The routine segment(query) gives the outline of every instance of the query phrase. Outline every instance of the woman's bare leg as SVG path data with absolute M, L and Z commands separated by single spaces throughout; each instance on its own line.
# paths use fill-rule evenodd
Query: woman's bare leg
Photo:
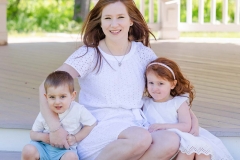
M 142 128 L 138 127 L 130 127 L 123 131 L 122 131 L 118 137 L 118 140 L 115 141 L 106 146 L 98 156 L 96 159 L 97 160 L 135 160 L 140 158 L 149 147 L 152 141 L 151 134 L 146 130 Z
M 193 153 L 190 155 L 184 154 L 186 153 L 179 152 L 178 156 L 177 156 L 176 160 L 193 160 L 194 159 L 195 153 Z
M 179 147 L 179 139 L 178 135 L 173 132 L 167 131 L 156 131 L 151 134 L 152 136 L 152 143 L 149 148 L 145 153 L 140 159 L 143 160 L 168 160 L 178 151 Z
M 210 155 L 206 155 L 202 154 L 198 155 L 196 153 L 195 158 L 197 160 L 211 160 L 211 156 Z

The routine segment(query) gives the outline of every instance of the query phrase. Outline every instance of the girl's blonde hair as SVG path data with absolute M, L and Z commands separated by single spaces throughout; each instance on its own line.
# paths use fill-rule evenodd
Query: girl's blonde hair
M 176 84 L 175 88 L 170 91 L 171 96 L 175 97 L 176 96 L 181 96 L 184 94 L 188 93 L 189 95 L 189 106 L 192 106 L 192 102 L 195 96 L 194 86 L 191 84 L 189 80 L 184 77 L 177 63 L 169 59 L 165 58 L 157 58 L 157 59 L 151 62 L 148 66 L 145 73 L 145 77 L 148 73 L 149 72 L 153 72 L 158 76 L 172 83 L 174 82 L 174 76 L 175 75 L 175 79 L 177 80 L 177 84 Z M 145 88 L 146 88 L 145 92 L 148 97 L 152 98 L 150 94 L 148 93 L 147 88 L 147 78 L 145 78 L 146 84 Z M 169 69 L 168 68 L 158 64 L 151 64 L 154 63 L 161 63 L 166 65 L 172 70 L 174 74 L 174 75 L 173 75 Z

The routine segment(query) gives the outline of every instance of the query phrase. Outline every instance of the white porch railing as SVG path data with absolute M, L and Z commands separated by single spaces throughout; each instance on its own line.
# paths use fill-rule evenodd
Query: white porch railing
M 222 23 L 217 22 L 216 19 L 216 0 L 212 0 L 211 3 L 210 23 L 204 23 L 204 0 L 199 0 L 199 8 L 198 19 L 198 23 L 193 23 L 192 20 L 192 0 L 187 0 L 187 22 L 185 23 L 180 22 L 179 27 L 179 31 L 190 32 L 202 32 L 200 31 L 210 32 L 214 31 L 215 32 L 240 32 L 239 17 L 240 19 L 240 0 L 235 0 L 235 14 L 234 23 L 228 23 L 228 0 L 223 0 L 222 5 L 223 6 L 222 11 Z
M 240 0 L 235 0 L 235 16 L 234 23 L 228 23 L 228 0 L 223 0 L 222 5 L 223 6 L 222 11 L 222 23 L 216 22 L 216 0 L 211 0 L 211 4 L 210 23 L 204 23 L 204 0 L 199 0 L 198 13 L 198 22 L 194 23 L 192 20 L 192 0 L 187 0 L 186 3 L 186 22 L 180 22 L 180 0 L 149 0 L 148 6 L 145 6 L 145 0 L 134 0 L 140 3 L 139 8 L 142 14 L 146 17 L 145 13 L 147 9 L 149 13 L 148 18 L 147 16 L 149 27 L 154 31 L 160 31 L 160 38 L 167 39 L 178 38 L 180 32 L 240 32 Z M 154 4 L 157 5 L 154 11 Z M 154 22 L 154 15 L 157 16 Z M 155 10 L 157 13 L 153 14 Z M 156 10 L 157 7 L 157 12 Z
M 7 43 L 7 34 L 6 19 L 6 12 L 7 4 L 7 0 L 0 0 L 0 46 L 2 45 L 6 45 Z

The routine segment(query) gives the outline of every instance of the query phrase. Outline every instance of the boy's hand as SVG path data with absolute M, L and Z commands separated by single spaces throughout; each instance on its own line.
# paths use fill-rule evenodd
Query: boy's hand
M 74 135 L 70 134 L 67 136 L 67 141 L 69 145 L 70 146 L 76 143 L 77 143 L 76 137 Z

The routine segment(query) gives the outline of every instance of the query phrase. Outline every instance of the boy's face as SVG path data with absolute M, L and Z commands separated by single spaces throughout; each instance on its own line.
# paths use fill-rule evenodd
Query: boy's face
M 76 92 L 70 93 L 68 85 L 61 85 L 63 86 L 54 87 L 50 87 L 47 89 L 47 93 L 45 95 L 46 98 L 49 106 L 51 110 L 55 112 L 56 113 L 60 114 L 64 112 L 69 108 L 71 103 L 74 99 L 76 95 Z

